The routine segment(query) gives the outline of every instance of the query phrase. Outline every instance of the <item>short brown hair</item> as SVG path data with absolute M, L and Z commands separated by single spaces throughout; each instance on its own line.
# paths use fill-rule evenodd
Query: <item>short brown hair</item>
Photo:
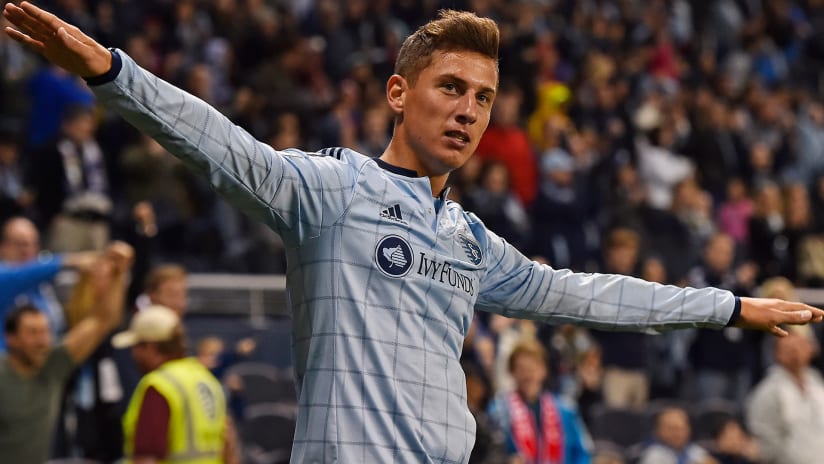
M 475 52 L 492 59 L 497 63 L 500 33 L 496 23 L 491 19 L 479 17 L 473 13 L 445 9 L 439 11 L 437 19 L 431 21 L 418 28 L 414 33 L 405 39 L 399 51 L 395 65 L 395 73 L 403 77 L 413 85 L 420 72 L 431 63 L 433 53 L 438 50 L 445 51 L 456 51 L 463 50 Z
M 25 304 L 16 307 L 7 313 L 4 320 L 4 333 L 7 335 L 13 335 L 17 333 L 21 321 L 24 316 L 30 314 L 41 314 L 41 311 L 31 304 Z
M 513 349 L 508 360 L 508 370 L 512 373 L 516 359 L 520 356 L 526 356 L 533 357 L 540 360 L 542 363 L 546 364 L 547 360 L 546 352 L 543 346 L 536 339 L 526 339 L 517 343 Z
M 147 293 L 151 293 L 155 291 L 164 283 L 170 280 L 181 279 L 185 279 L 187 276 L 187 272 L 184 267 L 176 264 L 164 264 L 166 265 L 161 265 L 151 270 L 145 279 L 144 290 Z
M 176 358 L 185 357 L 187 350 L 185 340 L 185 334 L 182 324 L 178 324 L 174 329 L 169 339 L 156 342 L 147 342 L 155 345 L 157 351 L 163 355 L 172 358 Z

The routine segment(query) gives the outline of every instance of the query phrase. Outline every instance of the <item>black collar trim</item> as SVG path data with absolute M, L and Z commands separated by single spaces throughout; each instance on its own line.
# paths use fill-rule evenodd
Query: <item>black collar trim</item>
M 379 158 L 375 158 L 375 160 L 380 167 L 395 174 L 396 174 L 408 177 L 419 177 L 416 171 L 396 166 L 388 163 Z

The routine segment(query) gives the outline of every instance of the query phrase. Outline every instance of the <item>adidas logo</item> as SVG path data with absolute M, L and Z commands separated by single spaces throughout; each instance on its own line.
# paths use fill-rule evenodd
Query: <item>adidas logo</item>
M 387 219 L 403 224 L 408 224 L 403 218 L 399 204 L 394 205 L 381 211 L 380 216 L 382 218 Z

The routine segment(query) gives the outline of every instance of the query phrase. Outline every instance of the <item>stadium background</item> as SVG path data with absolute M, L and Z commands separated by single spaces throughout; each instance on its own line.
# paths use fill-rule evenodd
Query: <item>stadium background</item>
M 260 0 L 64 0 L 38 2 L 107 45 L 121 48 L 147 69 L 208 101 L 254 135 L 277 148 L 347 146 L 377 157 L 390 139 L 392 121 L 384 100 L 384 85 L 402 39 L 444 7 L 467 9 L 495 19 L 501 27 L 500 90 L 491 125 L 473 161 L 454 175 L 451 195 L 522 251 L 557 266 L 584 271 L 622 272 L 677 285 L 717 285 L 751 296 L 778 287 L 814 303 L 824 302 L 815 289 L 824 281 L 824 78 L 824 2 L 816 0 L 616 1 L 522 0 L 518 1 Z M 44 152 L 59 136 L 61 117 L 79 105 L 95 109 L 94 137 L 105 157 L 106 195 L 115 205 L 106 223 L 112 235 L 135 242 L 143 264 L 137 275 L 156 264 L 176 261 L 194 273 L 187 324 L 192 341 L 215 334 L 229 346 L 250 334 L 259 344 L 250 361 L 265 363 L 267 373 L 259 378 L 262 405 L 241 419 L 249 461 L 275 459 L 280 455 L 250 452 L 256 439 L 273 450 L 288 444 L 290 390 L 288 342 L 281 274 L 285 268 L 281 242 L 273 233 L 235 212 L 164 152 L 113 115 L 97 107 L 81 83 L 60 73 L 2 36 L 0 46 L 0 219 L 22 213 L 34 219 L 47 240 L 56 214 L 43 199 Z M 594 436 L 631 445 L 648 437 L 650 416 L 664 403 L 711 400 L 697 392 L 699 373 L 732 368 L 746 371 L 748 387 L 762 377 L 770 359 L 762 337 L 682 332 L 676 334 L 615 336 L 568 328 L 533 327 L 479 316 L 465 351 L 468 364 L 478 367 L 494 389 L 506 384 L 500 368 L 514 336 L 536 336 L 552 354 L 551 387 L 579 403 Z M 636 413 L 638 436 L 610 437 L 597 417 L 604 391 L 587 391 L 581 384 L 580 363 L 605 353 L 597 365 L 624 367 L 640 373 L 650 386 L 650 400 Z M 742 414 L 742 394 L 731 390 L 719 395 L 730 414 Z M 729 352 L 727 367 L 708 360 L 706 353 Z M 256 436 L 267 420 L 286 432 Z M 609 249 L 630 250 L 631 258 L 610 260 Z M 698 429 L 695 438 L 709 440 L 713 431 Z M 155 226 L 156 234 L 134 234 Z

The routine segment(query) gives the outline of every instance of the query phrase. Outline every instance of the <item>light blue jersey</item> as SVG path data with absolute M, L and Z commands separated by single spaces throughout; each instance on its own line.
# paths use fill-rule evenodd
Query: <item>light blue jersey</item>
M 121 52 L 123 64 L 115 80 L 93 88 L 99 99 L 207 178 L 232 203 L 280 233 L 288 249 L 287 279 L 293 322 L 293 350 L 299 408 L 292 458 L 293 463 L 466 463 L 474 443 L 475 424 L 466 404 L 465 380 L 459 361 L 463 341 L 472 320 L 474 308 L 554 323 L 575 323 L 611 329 L 694 327 L 723 327 L 730 319 L 737 301 L 730 292 L 712 289 L 685 289 L 654 284 L 627 277 L 572 273 L 531 262 L 455 203 L 432 198 L 430 180 L 340 147 L 309 154 L 298 150 L 277 151 L 256 140 L 205 103 L 146 72 Z

